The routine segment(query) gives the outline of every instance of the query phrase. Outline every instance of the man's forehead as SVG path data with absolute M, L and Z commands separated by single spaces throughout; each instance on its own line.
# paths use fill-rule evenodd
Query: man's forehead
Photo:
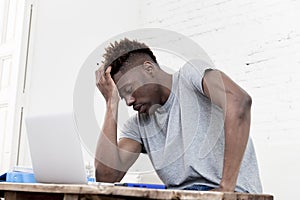
M 118 88 L 122 88 L 123 87 L 127 84 L 128 84 L 129 80 L 128 78 L 130 77 L 124 75 L 120 70 L 119 72 L 114 75 L 114 79 L 115 83 L 116 84 Z
M 113 78 L 118 88 L 121 88 L 128 84 L 135 79 L 138 78 L 141 72 L 139 65 L 138 67 L 134 67 L 130 69 L 125 71 L 121 71 L 121 70 L 116 73 Z

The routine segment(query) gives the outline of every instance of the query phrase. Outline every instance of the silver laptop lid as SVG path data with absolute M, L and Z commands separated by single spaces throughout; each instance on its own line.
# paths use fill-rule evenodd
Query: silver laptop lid
M 28 116 L 25 120 L 31 156 L 34 174 L 37 182 L 48 183 L 70 183 L 75 184 L 82 183 L 86 183 L 87 179 L 84 164 L 79 135 L 77 133 L 74 119 L 72 113 L 66 113 L 64 114 L 57 114 L 29 117 Z

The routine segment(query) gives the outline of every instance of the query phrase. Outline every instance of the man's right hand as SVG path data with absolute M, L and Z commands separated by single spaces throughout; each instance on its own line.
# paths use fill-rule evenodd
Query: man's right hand
M 96 78 L 96 83 L 97 87 L 104 97 L 107 103 L 109 102 L 114 103 L 118 103 L 120 98 L 118 92 L 116 85 L 113 80 L 110 74 L 111 70 L 111 66 L 110 65 L 104 73 L 104 65 L 103 65 L 95 72 Z

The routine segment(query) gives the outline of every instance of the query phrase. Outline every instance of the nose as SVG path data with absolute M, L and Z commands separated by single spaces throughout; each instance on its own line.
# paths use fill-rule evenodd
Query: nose
M 135 98 L 131 95 L 127 95 L 125 98 L 125 99 L 127 106 L 132 106 L 134 104 L 135 100 Z

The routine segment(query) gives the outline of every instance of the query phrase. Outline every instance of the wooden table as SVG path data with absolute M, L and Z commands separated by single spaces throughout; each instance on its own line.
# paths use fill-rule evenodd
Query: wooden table
M 185 191 L 181 190 L 164 190 L 154 189 L 132 188 L 117 186 L 91 185 L 54 184 L 32 184 L 10 183 L 0 183 L 0 191 L 4 196 L 5 200 L 15 200 L 19 199 L 26 200 L 33 199 L 49 200 L 47 199 L 56 200 L 85 200 L 89 199 L 93 200 L 122 199 L 187 199 L 210 200 L 273 200 L 273 196 L 269 195 L 265 195 L 234 193 L 212 192 Z

